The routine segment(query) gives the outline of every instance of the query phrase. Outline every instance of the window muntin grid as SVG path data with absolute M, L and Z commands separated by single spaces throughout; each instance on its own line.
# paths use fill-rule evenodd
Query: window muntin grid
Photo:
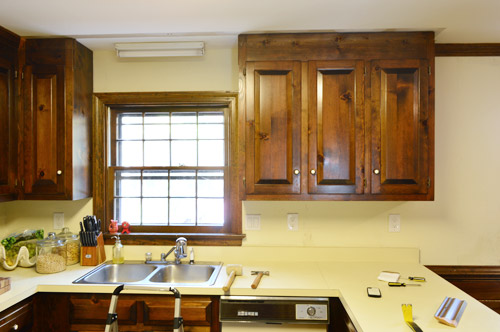
M 131 225 L 180 226 L 223 226 L 224 222 L 226 149 L 226 126 L 224 112 L 219 110 L 191 112 L 173 111 L 147 112 L 116 112 L 115 165 L 111 167 L 114 174 L 113 210 L 115 220 L 128 221 Z

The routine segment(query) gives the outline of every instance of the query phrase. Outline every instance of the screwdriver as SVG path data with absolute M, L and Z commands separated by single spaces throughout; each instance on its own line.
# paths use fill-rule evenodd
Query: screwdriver
M 388 282 L 388 286 L 393 287 L 398 287 L 415 286 L 422 286 L 419 284 L 408 284 L 400 282 Z

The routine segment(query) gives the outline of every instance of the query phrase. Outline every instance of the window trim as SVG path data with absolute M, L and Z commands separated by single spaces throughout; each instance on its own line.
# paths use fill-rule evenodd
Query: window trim
M 111 107 L 142 106 L 206 106 L 219 106 L 229 109 L 229 132 L 228 141 L 229 199 L 227 210 L 229 224 L 222 227 L 215 228 L 205 227 L 197 229 L 197 233 L 187 232 L 186 227 L 179 227 L 171 228 L 176 233 L 134 233 L 121 235 L 122 242 L 126 244 L 142 245 L 167 244 L 175 243 L 175 239 L 180 236 L 185 236 L 192 245 L 241 245 L 243 239 L 241 218 L 242 208 L 238 175 L 238 127 L 237 94 L 229 92 L 128 92 L 124 93 L 94 93 L 93 135 L 93 213 L 100 219 L 104 221 L 104 236 L 106 245 L 112 243 L 111 236 L 108 231 L 110 217 L 107 198 L 110 188 L 106 188 L 106 178 L 108 174 L 107 157 L 109 153 L 108 146 L 109 135 L 107 126 Z

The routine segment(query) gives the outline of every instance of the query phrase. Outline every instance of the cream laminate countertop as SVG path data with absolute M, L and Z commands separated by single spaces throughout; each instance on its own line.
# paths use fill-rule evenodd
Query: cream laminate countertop
M 401 308 L 402 304 L 412 304 L 414 320 L 424 331 L 490 332 L 500 331 L 500 316 L 490 309 L 416 262 L 407 263 L 400 261 L 385 262 L 381 261 L 336 261 L 332 260 L 316 261 L 294 261 L 285 259 L 278 261 L 264 260 L 257 263 L 249 261 L 243 265 L 243 275 L 236 277 L 229 295 L 280 296 L 310 296 L 339 297 L 359 332 L 410 332 L 410 328 L 404 322 Z M 96 267 L 85 267 L 77 265 L 69 266 L 65 271 L 55 274 L 37 274 L 33 268 L 18 268 L 13 271 L 0 271 L 2 277 L 11 277 L 12 290 L 0 295 L 0 312 L 37 292 L 103 293 L 111 293 L 117 285 L 95 285 L 75 284 L 71 282 Z M 446 296 L 467 300 L 468 305 L 458 326 L 454 328 L 438 323 L 433 315 Z M 381 271 L 399 271 L 402 277 L 415 276 L 425 277 L 427 281 L 418 287 L 388 287 L 386 283 L 376 279 Z M 227 277 L 224 265 L 214 285 L 209 287 L 176 287 L 184 295 L 225 295 L 221 289 Z M 250 272 L 256 270 L 270 270 L 270 276 L 264 276 L 258 288 L 254 290 L 250 286 L 254 279 Z M 365 292 L 368 286 L 381 288 L 382 298 L 369 298 Z M 128 293 L 146 293 L 143 291 L 124 291 Z

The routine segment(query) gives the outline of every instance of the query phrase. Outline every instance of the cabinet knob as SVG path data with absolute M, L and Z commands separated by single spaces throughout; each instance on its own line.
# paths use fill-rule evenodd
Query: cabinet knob
M 311 169 L 310 172 L 313 176 L 314 175 L 316 174 L 316 170 L 315 169 Z
M 380 170 L 379 169 L 375 169 L 374 168 L 373 173 L 377 175 L 380 174 Z
M 12 328 L 13 331 L 17 331 L 19 328 L 18 324 L 14 324 Z
M 40 171 L 39 175 L 40 177 L 44 177 L 45 174 L 44 171 Z
M 62 170 L 57 170 L 57 175 L 61 175 L 62 174 Z
M 299 175 L 300 173 L 299 169 L 295 169 L 294 172 L 295 175 Z

